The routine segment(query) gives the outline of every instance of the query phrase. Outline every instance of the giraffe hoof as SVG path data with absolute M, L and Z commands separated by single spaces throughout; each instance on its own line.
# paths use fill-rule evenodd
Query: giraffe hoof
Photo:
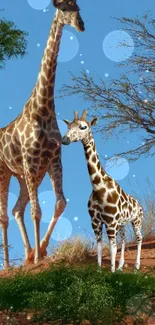
M 134 267 L 134 271 L 136 272 L 140 269 L 140 265 L 139 264 L 135 264 Z
M 47 251 L 45 247 L 41 247 L 40 249 L 41 257 L 42 258 L 46 256 L 47 256 Z
M 34 264 L 34 259 L 35 249 L 32 249 L 29 253 L 27 258 L 24 263 L 24 265 Z
M 26 260 L 25 261 L 24 265 L 34 264 L 35 262 L 35 264 L 44 257 L 47 256 L 47 251 L 45 247 L 40 247 L 40 255 L 39 259 L 35 260 L 35 248 L 31 250 Z

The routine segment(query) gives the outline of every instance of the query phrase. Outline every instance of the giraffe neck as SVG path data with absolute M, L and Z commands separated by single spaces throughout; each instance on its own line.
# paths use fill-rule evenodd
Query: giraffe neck
M 83 145 L 86 159 L 87 163 L 88 170 L 90 177 L 91 182 L 94 190 L 96 190 L 100 189 L 103 184 L 103 180 L 108 176 L 102 167 L 98 156 L 94 140 L 92 134 L 90 134 L 89 137 L 89 139 L 85 139 L 85 141 L 83 141 Z
M 54 102 L 54 88 L 56 68 L 57 64 L 57 60 L 62 32 L 64 25 L 60 23 L 58 17 L 59 13 L 57 10 L 51 27 L 50 32 L 45 50 L 43 56 L 40 70 L 36 84 L 31 97 L 32 103 L 31 108 L 33 112 L 39 114 L 40 116 L 44 115 L 45 117 L 53 113 L 55 117 Z

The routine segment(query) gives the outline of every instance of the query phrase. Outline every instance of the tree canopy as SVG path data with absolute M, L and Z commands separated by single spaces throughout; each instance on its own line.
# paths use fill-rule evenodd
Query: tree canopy
M 71 85 L 63 85 L 60 91 L 60 97 L 62 98 L 66 96 L 79 95 L 90 104 L 89 109 L 90 114 L 98 115 L 101 120 L 101 122 L 97 129 L 102 134 L 107 138 L 113 135 L 120 136 L 124 131 L 128 130 L 132 132 L 136 132 L 140 130 L 144 130 L 143 140 L 142 144 L 138 147 L 132 149 L 125 152 L 118 153 L 116 155 L 127 156 L 129 160 L 137 160 L 142 154 L 155 155 L 155 70 L 155 20 L 151 18 L 149 14 L 145 14 L 141 19 L 137 18 L 133 19 L 123 17 L 118 19 L 123 25 L 123 30 L 130 34 L 133 39 L 135 48 L 134 53 L 129 59 L 118 64 L 120 71 L 122 71 L 121 67 L 124 67 L 126 73 L 120 74 L 119 78 L 105 81 L 101 77 L 97 82 L 94 74 L 89 74 L 83 70 L 82 71 L 80 76 L 71 75 L 72 82 Z
M 18 56 L 23 57 L 23 56 L 26 52 L 26 47 L 27 43 L 24 37 L 28 34 L 27 33 L 16 28 L 16 25 L 13 23 L 15 22 L 7 21 L 3 18 L 4 19 L 0 19 L 0 69 L 4 68 L 5 64 L 5 61 L 9 59 L 14 57 L 17 58 Z

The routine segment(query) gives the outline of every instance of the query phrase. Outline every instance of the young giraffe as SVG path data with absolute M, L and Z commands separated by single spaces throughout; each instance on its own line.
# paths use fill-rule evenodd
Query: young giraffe
M 57 59 L 62 32 L 64 25 L 70 25 L 74 27 L 79 31 L 84 31 L 84 24 L 79 12 L 79 8 L 75 0 L 53 0 L 53 4 L 57 8 L 51 28 L 46 48 L 45 49 L 37 82 L 29 99 L 25 105 L 22 113 L 12 122 L 6 127 L 0 129 L 0 224 L 2 228 L 2 236 L 4 247 L 4 267 L 9 267 L 8 244 L 7 234 L 8 222 L 7 210 L 8 190 L 11 176 L 16 176 L 20 184 L 20 194 L 17 202 L 13 210 L 13 213 L 20 229 L 25 248 L 26 261 L 33 261 L 35 256 L 35 263 L 43 256 L 46 255 L 46 251 L 52 231 L 59 217 L 65 209 L 66 203 L 62 187 L 61 143 L 61 135 L 57 123 L 55 114 L 54 97 L 54 88 Z M 50 177 L 56 196 L 56 201 L 54 215 L 50 223 L 47 231 L 40 244 L 40 227 L 41 211 L 38 199 L 38 187 L 47 171 Z M 23 218 L 24 214 L 25 208 L 30 199 L 31 206 L 31 215 L 34 223 L 35 243 L 36 250 L 31 249 Z
M 122 269 L 124 264 L 125 234 L 124 225 L 129 222 L 131 222 L 137 239 L 137 255 L 135 267 L 136 269 L 140 269 L 140 259 L 142 239 L 141 228 L 143 213 L 142 208 L 134 197 L 130 196 L 123 191 L 114 179 L 109 176 L 102 167 L 99 160 L 91 130 L 91 127 L 97 123 L 97 117 L 93 118 L 89 123 L 86 119 L 87 110 L 84 110 L 81 118 L 78 118 L 78 112 L 74 111 L 74 120 L 71 122 L 64 120 L 68 127 L 68 131 L 62 140 L 62 144 L 67 145 L 71 143 L 71 142 L 82 141 L 87 162 L 88 169 L 93 190 L 88 202 L 88 208 L 91 219 L 92 225 L 97 241 L 97 253 L 99 266 L 101 266 L 102 260 L 102 227 L 104 223 L 105 225 L 110 244 L 111 262 L 111 271 L 115 272 L 115 262 L 117 250 L 116 240 L 116 236 L 119 230 L 120 232 L 122 245 L 121 248 L 121 254 L 118 269 Z

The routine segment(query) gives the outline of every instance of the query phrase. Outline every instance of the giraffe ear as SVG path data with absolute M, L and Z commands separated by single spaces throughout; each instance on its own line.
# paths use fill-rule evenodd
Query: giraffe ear
M 55 8 L 59 8 L 59 6 L 60 4 L 58 0 L 52 0 L 53 5 Z
M 90 122 L 91 127 L 92 126 L 95 126 L 98 122 L 98 118 L 96 117 L 94 117 Z
M 57 7 L 57 0 L 52 0 L 53 6 L 56 7 Z
M 65 10 L 67 5 L 67 0 L 66 3 L 62 2 L 61 2 L 58 0 L 52 0 L 53 6 L 58 9 Z
M 67 124 L 68 127 L 70 123 L 71 124 L 72 123 L 68 120 L 64 119 L 63 121 Z

